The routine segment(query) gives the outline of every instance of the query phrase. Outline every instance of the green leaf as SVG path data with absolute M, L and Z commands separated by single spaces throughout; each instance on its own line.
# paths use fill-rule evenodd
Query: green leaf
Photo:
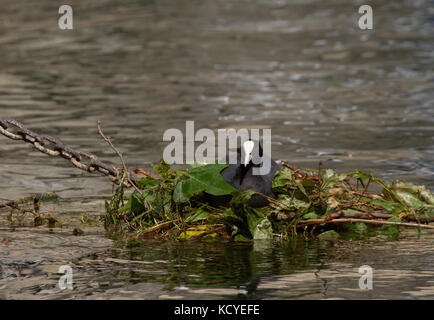
M 357 223 L 342 223 L 341 225 L 345 230 L 345 238 L 349 237 L 352 239 L 359 239 L 364 236 L 367 235 L 368 231 L 368 227 L 366 223 L 359 222 Z
M 207 163 L 203 163 L 194 161 L 195 162 L 189 163 L 187 164 L 189 165 L 193 168 L 195 168 L 207 165 Z
M 147 209 L 141 196 L 136 190 L 130 197 L 128 201 L 123 207 L 119 209 L 119 213 L 130 212 L 134 213 L 136 215 L 141 213 L 147 210 Z
M 370 202 L 372 205 L 379 206 L 385 209 L 388 213 L 392 214 L 397 215 L 403 211 L 405 209 L 404 208 L 400 203 L 388 201 L 387 200 L 373 199 L 375 200 L 371 200 Z
M 262 215 L 258 215 L 257 217 L 253 218 L 254 219 L 248 217 L 249 227 L 253 236 L 253 239 L 258 240 L 266 239 L 270 239 L 272 236 L 272 225 L 268 218 Z
M 288 195 L 282 194 L 281 193 L 278 197 L 278 202 L 284 206 L 289 209 L 293 209 L 294 211 L 303 208 L 307 208 L 311 206 L 310 202 L 304 201 Z
M 363 235 L 367 233 L 368 229 L 366 224 L 364 223 L 356 223 L 354 224 L 355 228 L 354 231 L 360 235 Z
M 429 190 L 424 186 L 418 186 L 407 183 L 402 182 L 398 181 L 394 182 L 390 188 L 392 190 L 399 196 L 406 205 L 412 208 L 417 208 L 426 205 L 434 205 L 434 197 L 430 190 Z
M 434 205 L 427 205 L 425 206 L 424 206 L 422 211 L 425 216 L 426 214 L 426 217 L 433 218 L 434 216 Z
M 205 220 L 208 218 L 209 212 L 205 211 L 202 207 L 197 210 L 196 211 L 193 215 L 188 217 L 185 221 L 187 223 L 197 222 L 198 221 Z
M 276 171 L 272 181 L 272 189 L 275 193 L 282 194 L 288 194 L 288 190 L 293 190 L 296 197 L 300 198 L 300 195 L 307 198 L 304 200 L 309 200 L 309 192 L 316 187 L 312 180 L 295 179 L 293 174 L 291 170 L 283 166 L 280 170 Z
M 248 206 L 248 200 L 256 193 L 251 190 L 247 190 L 234 196 L 231 202 L 231 206 L 233 213 L 239 217 L 243 222 L 240 227 L 241 231 L 248 229 L 252 238 L 256 240 L 259 239 L 268 239 L 272 238 L 273 231 L 271 223 L 265 215 L 257 210 Z
M 234 242 L 249 242 L 253 241 L 251 239 L 246 237 L 241 234 L 238 234 L 233 238 Z
M 372 175 L 371 174 L 367 174 L 359 171 L 360 170 L 357 170 L 352 174 L 354 178 L 359 179 L 363 181 L 367 179 L 372 178 Z
M 386 221 L 397 222 L 402 222 L 402 220 L 398 217 L 392 217 L 390 218 Z
M 187 240 L 191 238 L 192 237 L 198 236 L 204 233 L 211 231 L 215 228 L 215 226 L 209 225 L 197 225 L 199 226 L 194 226 L 189 228 L 181 233 L 178 237 L 178 239 L 183 240 Z M 215 233 L 209 233 L 202 238 L 203 240 L 213 238 L 217 238 L 219 234 Z
M 303 185 L 303 182 L 299 180 L 296 180 L 294 181 L 297 186 L 301 192 L 305 195 L 308 200 L 309 198 L 309 197 Z
M 105 219 L 106 225 L 113 224 L 111 223 L 116 224 L 117 220 L 117 217 L 120 204 L 123 198 L 123 184 L 126 178 L 126 172 L 124 172 L 119 182 L 119 184 L 109 204 L 106 200 L 105 205 L 106 212 Z
M 146 177 L 144 178 L 143 178 L 138 181 L 137 182 L 137 186 L 141 189 L 143 189 L 147 187 L 151 187 L 158 186 L 160 183 L 160 181 L 151 177 Z
M 141 196 L 136 192 L 135 191 L 131 197 L 131 212 L 133 212 L 135 214 L 139 214 L 147 210 L 146 209 L 146 208 L 143 200 Z
M 282 193 L 286 191 L 288 185 L 291 184 L 293 179 L 291 170 L 283 166 L 280 170 L 276 171 L 272 181 L 272 187 L 273 191 Z
M 399 195 L 380 179 L 379 178 L 375 178 L 374 181 L 378 184 L 383 187 L 383 188 L 382 192 L 386 199 L 387 200 L 392 200 L 400 203 L 406 210 L 407 211 L 409 210 L 408 205 L 403 201 Z
M 323 190 L 337 186 L 348 176 L 344 174 L 339 174 L 334 171 L 335 170 L 330 169 L 326 169 L 321 175 L 322 181 L 321 187 Z
M 384 225 L 376 232 L 383 235 L 385 235 L 390 238 L 395 239 L 399 236 L 399 228 L 398 226 L 388 225 Z M 397 217 L 393 217 L 389 219 L 388 220 L 388 221 L 397 222 L 402 222 L 400 221 L 402 220 Z
M 310 212 L 302 216 L 304 217 L 301 217 L 305 220 L 310 219 L 317 219 L 318 217 L 318 216 L 315 212 L 311 211 L 313 212 Z
M 184 172 L 185 177 L 180 177 L 174 190 L 173 199 L 176 202 L 186 202 L 193 196 L 203 191 L 215 196 L 228 195 L 238 191 L 226 182 L 220 174 L 221 171 L 229 165 L 227 164 L 209 164 L 207 165 L 198 167 Z
M 331 238 L 336 239 L 340 238 L 340 234 L 333 230 L 328 230 L 318 235 L 318 238 L 322 240 L 326 238 Z
M 160 164 L 158 165 L 152 164 L 152 167 L 157 171 L 159 175 L 165 179 L 167 179 L 171 178 L 171 174 L 169 170 L 170 170 L 171 166 L 168 164 L 161 158 L 160 160 Z

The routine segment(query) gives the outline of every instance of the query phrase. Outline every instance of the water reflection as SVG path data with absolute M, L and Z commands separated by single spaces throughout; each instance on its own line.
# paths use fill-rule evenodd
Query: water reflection
M 430 246 L 432 235 L 427 235 L 417 238 L 414 234 L 405 239 L 405 243 L 389 242 L 373 243 L 359 242 L 342 242 L 333 244 L 299 239 L 289 243 L 269 242 L 257 242 L 252 246 L 236 246 L 227 244 L 203 243 L 198 245 L 150 243 L 123 247 L 104 261 L 115 263 L 110 267 L 116 280 L 124 279 L 129 284 L 121 290 L 131 293 L 123 295 L 130 297 L 145 297 L 138 292 L 146 282 L 164 284 L 159 294 L 168 297 L 187 298 L 274 299 L 319 298 L 323 299 L 334 298 L 399 298 L 433 297 L 432 290 L 434 271 L 432 264 L 434 253 Z M 359 290 L 359 267 L 367 264 L 374 269 L 374 290 L 370 291 Z M 104 291 L 92 293 L 94 298 L 101 296 L 108 298 L 119 297 L 119 292 L 108 293 Z
M 256 242 L 252 245 L 242 245 L 214 242 L 193 244 L 164 242 L 120 243 L 112 244 L 109 240 L 93 235 L 77 237 L 68 232 L 46 234 L 44 230 L 1 232 L 10 238 L 9 244 L 0 250 L 0 296 L 4 299 L 71 299 L 300 299 L 400 299 L 433 298 L 434 270 L 433 233 L 404 232 L 399 241 L 343 241 L 333 242 L 307 241 L 301 238 L 286 242 L 274 241 Z M 74 291 L 58 289 L 58 268 L 65 264 L 70 265 L 74 273 Z M 366 264 L 373 268 L 373 290 L 360 290 L 358 268 Z

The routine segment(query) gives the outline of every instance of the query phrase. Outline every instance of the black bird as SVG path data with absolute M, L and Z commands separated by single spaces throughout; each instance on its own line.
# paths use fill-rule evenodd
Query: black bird
M 237 164 L 231 164 L 226 168 L 222 170 L 221 175 L 225 181 L 240 191 L 251 190 L 274 198 L 275 196 L 272 190 L 272 180 L 275 173 L 280 167 L 273 159 L 269 158 L 267 159 L 270 163 L 270 169 L 268 173 L 261 175 L 253 175 L 253 168 L 258 168 L 264 165 L 263 161 L 258 163 L 260 161 L 252 161 L 255 155 L 263 159 L 264 156 L 262 148 L 259 142 L 250 140 L 243 143 L 243 153 L 240 147 L 237 150 Z M 251 207 L 262 207 L 267 205 L 268 203 L 267 199 L 259 195 L 255 195 L 249 200 L 248 205 Z M 226 159 L 229 164 L 229 154 Z

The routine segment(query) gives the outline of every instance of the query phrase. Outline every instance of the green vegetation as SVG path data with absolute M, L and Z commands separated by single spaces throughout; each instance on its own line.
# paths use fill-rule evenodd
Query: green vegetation
M 54 202 L 58 201 L 59 197 L 56 193 L 44 193 L 34 195 L 14 201 L 10 201 L 0 205 L 0 209 L 4 208 L 8 208 L 11 210 L 7 216 L 7 220 L 17 225 L 25 225 L 25 221 L 26 217 L 30 213 L 33 220 L 33 224 L 35 227 L 47 224 L 49 228 L 53 228 L 56 224 L 60 225 L 59 219 L 54 218 L 52 214 L 46 214 L 40 213 L 41 202 Z
M 427 223 L 434 221 L 434 195 L 425 187 L 399 182 L 388 185 L 372 175 L 357 171 L 341 175 L 330 169 L 320 171 L 291 167 L 285 164 L 275 174 L 272 185 L 273 191 L 276 195 L 275 199 L 260 195 L 250 190 L 239 192 L 223 180 L 220 173 L 227 165 L 218 164 L 196 165 L 188 170 L 175 170 L 162 161 L 153 167 L 160 177 L 147 176 L 138 182 L 138 188 L 125 199 L 122 182 L 117 188 L 110 202 L 106 202 L 106 217 L 105 226 L 113 236 L 141 238 L 156 238 L 175 239 L 191 241 L 200 239 L 204 240 L 227 239 L 233 241 L 249 241 L 253 239 L 267 239 L 277 236 L 287 239 L 301 233 L 310 236 L 317 236 L 321 239 L 340 238 L 348 238 L 352 239 L 380 234 L 389 237 L 396 237 L 402 227 L 419 227 L 434 228 Z M 261 208 L 251 208 L 246 204 L 253 195 L 266 197 L 269 202 L 268 206 Z M 214 205 L 207 194 L 216 197 L 230 197 L 230 201 L 223 201 L 223 205 Z M 368 190 L 375 185 L 383 191 L 377 193 Z

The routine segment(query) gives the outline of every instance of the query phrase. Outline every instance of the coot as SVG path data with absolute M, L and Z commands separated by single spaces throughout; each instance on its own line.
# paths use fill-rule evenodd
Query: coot
M 221 174 L 225 181 L 240 191 L 252 190 L 270 197 L 276 197 L 272 191 L 272 180 L 276 171 L 281 167 L 272 159 L 263 154 L 262 147 L 258 141 L 249 140 L 243 143 L 243 153 L 239 147 L 237 150 L 237 164 L 231 164 L 221 172 Z M 248 205 L 251 207 L 262 207 L 267 205 L 268 203 L 267 199 L 259 195 L 255 195 L 249 200 Z M 253 175 L 253 169 L 263 167 L 265 160 L 269 161 L 270 165 L 270 169 L 267 173 L 260 175 Z M 254 161 L 253 156 L 258 154 L 262 161 Z M 227 157 L 227 162 L 229 162 L 229 154 Z

